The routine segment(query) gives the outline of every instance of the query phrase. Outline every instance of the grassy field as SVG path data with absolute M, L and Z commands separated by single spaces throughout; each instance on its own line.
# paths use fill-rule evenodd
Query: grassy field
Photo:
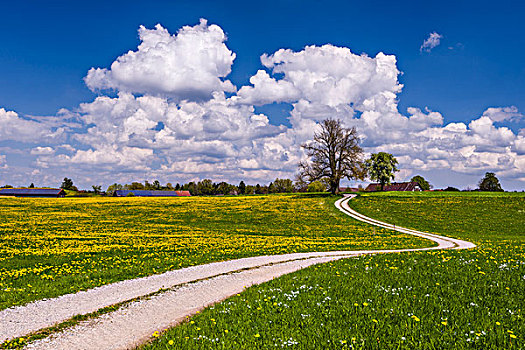
M 366 256 L 315 266 L 248 289 L 239 295 L 205 310 L 181 325 L 162 334 L 144 349 L 259 349 L 282 348 L 307 349 L 525 349 L 525 213 L 525 196 L 521 194 L 443 194 L 437 193 L 363 195 L 351 203 L 354 208 L 372 217 L 421 230 L 467 239 L 480 245 L 477 249 L 465 251 L 453 250 Z
M 359 196 L 359 199 L 350 203 L 353 208 L 366 215 L 397 225 L 429 232 L 438 232 L 452 237 L 469 239 L 477 243 L 489 242 L 500 243 L 508 240 L 522 242 L 525 238 L 525 193 L 463 192 L 447 192 L 393 193 L 386 192 Z
M 52 297 L 117 281 L 209 262 L 259 255 L 296 252 L 395 247 L 412 247 L 430 245 L 427 241 L 385 230 L 373 230 L 368 226 L 349 219 L 334 208 L 335 197 L 308 195 L 274 195 L 268 196 L 234 197 L 150 198 L 87 198 L 31 199 L 0 198 L 0 309 L 44 298 Z

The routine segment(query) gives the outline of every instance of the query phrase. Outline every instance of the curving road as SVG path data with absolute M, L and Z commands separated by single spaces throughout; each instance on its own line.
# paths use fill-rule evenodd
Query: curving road
M 261 283 L 312 265 L 363 254 L 370 254 L 443 249 L 466 249 L 476 247 L 473 243 L 396 226 L 367 217 L 351 209 L 347 202 L 356 195 L 349 195 L 334 203 L 339 210 L 357 220 L 396 231 L 425 238 L 438 243 L 433 247 L 409 249 L 323 252 L 303 253 L 263 256 L 219 262 L 186 268 L 152 276 L 119 282 L 85 291 L 50 299 L 37 301 L 29 304 L 0 311 L 0 342 L 29 334 L 65 321 L 76 315 L 92 313 L 102 308 L 146 296 L 150 296 L 129 303 L 115 311 L 103 315 L 94 319 L 82 322 L 77 325 L 28 345 L 27 349 L 130 349 L 149 339 L 152 333 L 176 325 L 189 316 L 204 308 L 238 293 L 248 286 Z
M 394 250 L 397 251 L 406 251 L 438 249 L 468 249 L 475 248 L 476 244 L 466 241 L 447 237 L 423 232 L 411 229 L 401 227 L 370 218 L 357 212 L 349 207 L 348 201 L 356 197 L 354 194 L 350 194 L 339 200 L 335 204 L 339 210 L 357 220 L 373 225 L 420 237 L 428 239 L 438 243 L 438 246 L 428 248 L 410 249 Z

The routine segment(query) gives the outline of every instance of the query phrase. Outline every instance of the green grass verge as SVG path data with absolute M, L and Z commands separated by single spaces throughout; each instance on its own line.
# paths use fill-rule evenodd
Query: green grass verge
M 315 266 L 248 289 L 241 294 L 207 309 L 180 325 L 159 336 L 142 349 L 260 349 L 283 348 L 306 349 L 524 349 L 525 271 L 524 196 L 511 194 L 486 195 L 466 194 L 425 194 L 384 194 L 363 196 L 351 203 L 353 207 L 372 217 L 426 231 L 442 233 L 476 242 L 481 246 L 472 250 L 453 250 L 366 256 Z
M 32 199 L 0 198 L 0 309 L 44 298 L 53 297 L 117 281 L 149 275 L 189 266 L 224 260 L 268 254 L 277 254 L 297 252 L 400 247 L 408 246 L 415 247 L 430 245 L 428 241 L 386 230 L 373 230 L 370 226 L 349 220 L 332 205 L 337 198 L 320 195 L 272 195 L 268 196 L 171 198 L 86 198 Z
M 480 243 L 486 242 L 495 243 L 511 240 L 521 242 L 525 240 L 525 193 L 471 192 L 452 193 L 448 192 L 421 192 L 417 193 L 389 192 L 365 194 L 350 202 L 351 207 L 363 214 L 394 224 L 427 232 L 439 233 L 453 237 L 465 239 Z

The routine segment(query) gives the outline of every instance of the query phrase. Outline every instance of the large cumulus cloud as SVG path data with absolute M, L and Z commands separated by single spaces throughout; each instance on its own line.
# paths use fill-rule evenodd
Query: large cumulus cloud
M 95 90 L 113 89 L 127 92 L 190 99 L 200 99 L 208 97 L 215 91 L 234 91 L 235 88 L 230 81 L 222 79 L 230 74 L 232 64 L 235 58 L 235 54 L 229 50 L 225 44 L 226 37 L 222 29 L 216 25 L 207 25 L 207 20 L 202 20 L 198 26 L 185 26 L 175 35 L 171 35 L 167 30 L 159 24 L 153 29 L 148 29 L 143 26 L 139 27 L 139 35 L 141 42 L 136 51 L 131 51 L 119 57 L 112 64 L 110 69 L 102 68 L 94 68 L 90 69 L 85 79 L 86 83 L 90 89 Z
M 398 109 L 398 95 L 402 90 L 395 56 L 379 53 L 374 57 L 354 54 L 349 48 L 330 45 L 308 46 L 299 51 L 284 49 L 261 56 L 261 68 L 249 79 L 249 84 L 237 89 L 228 79 L 235 56 L 226 45 L 226 36 L 221 28 L 203 20 L 197 25 L 183 27 L 174 35 L 158 24 L 154 29 L 139 28 L 141 42 L 137 49 L 119 56 L 109 68 L 92 68 L 85 78 L 87 86 L 96 91 L 113 90 L 116 94 L 102 95 L 72 111 L 62 110 L 56 116 L 27 118 L 0 108 L 0 140 L 13 140 L 27 145 L 28 152 L 33 158 L 34 174 L 46 179 L 58 168 L 73 176 L 88 181 L 126 181 L 157 178 L 173 182 L 207 177 L 235 181 L 240 179 L 265 182 L 277 177 L 292 177 L 303 155 L 300 145 L 311 139 L 321 120 L 329 117 L 340 118 L 347 126 L 357 126 L 367 152 L 388 151 L 397 156 L 407 176 L 412 172 L 448 169 L 461 173 L 478 175 L 490 170 L 508 179 L 522 179 L 525 172 L 525 130 L 516 133 L 498 123 L 520 121 L 524 116 L 513 106 L 488 108 L 481 116 L 472 116 L 471 121 L 445 124 L 441 113 L 424 108 L 409 107 L 405 112 Z M 256 107 L 272 103 L 287 103 L 292 107 L 289 116 L 290 127 L 271 124 L 268 116 L 256 112 Z M 0 167 L 11 169 L 2 153 Z
M 331 45 L 318 46 L 307 46 L 304 50 L 297 52 L 287 49 L 281 49 L 271 55 L 264 54 L 261 58 L 262 64 L 274 73 L 281 73 L 285 76 L 279 80 L 271 78 L 265 71 L 261 70 L 249 80 L 254 86 L 246 86 L 241 88 L 238 94 L 240 101 L 257 105 L 273 102 L 295 102 L 301 99 L 314 103 L 332 107 L 342 104 L 359 104 L 368 98 L 385 91 L 396 93 L 401 91 L 402 86 L 397 79 L 399 72 L 396 66 L 396 60 L 394 56 L 380 53 L 374 58 L 363 55 L 353 54 L 350 49 Z

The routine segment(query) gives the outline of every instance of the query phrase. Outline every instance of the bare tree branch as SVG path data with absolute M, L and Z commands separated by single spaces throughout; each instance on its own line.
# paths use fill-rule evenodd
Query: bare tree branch
M 312 141 L 302 145 L 310 159 L 306 162 L 299 163 L 299 171 L 298 178 L 306 182 L 312 182 L 327 178 L 329 182 L 331 192 L 334 194 L 339 191 L 339 183 L 342 178 L 353 179 L 364 179 L 365 173 L 362 157 L 363 152 L 359 144 L 360 140 L 355 128 L 344 128 L 340 120 L 328 119 L 322 122 L 320 131 L 315 133 Z

